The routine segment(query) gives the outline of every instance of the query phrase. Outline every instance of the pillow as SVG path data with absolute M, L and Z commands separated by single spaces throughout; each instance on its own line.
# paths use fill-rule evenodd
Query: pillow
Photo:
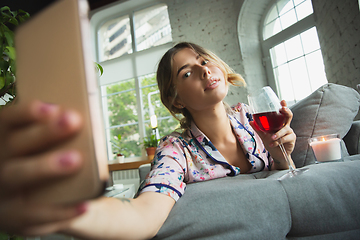
M 308 143 L 308 139 L 314 136 L 318 136 L 336 133 L 338 133 L 342 139 L 349 130 L 354 118 L 357 114 L 360 104 L 360 96 L 358 92 L 352 88 L 330 83 L 324 85 L 315 91 L 309 96 L 290 107 L 294 115 L 291 124 L 291 126 L 297 137 L 295 148 L 292 154 L 292 158 L 296 166 L 299 167 L 310 164 L 315 163 L 315 157 Z

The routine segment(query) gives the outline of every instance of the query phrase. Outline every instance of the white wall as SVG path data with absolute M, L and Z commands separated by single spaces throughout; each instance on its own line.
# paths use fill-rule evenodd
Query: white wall
M 237 23 L 240 10 L 243 0 L 167 0 L 169 16 L 172 29 L 173 42 L 177 43 L 183 41 L 187 41 L 195 43 L 212 51 L 216 54 L 238 73 L 244 76 L 244 70 L 243 59 L 241 55 L 237 31 Z M 247 92 L 245 88 L 237 88 L 231 87 L 226 100 L 230 104 L 246 101 Z
M 174 42 L 185 41 L 191 41 L 211 50 L 224 60 L 237 72 L 243 75 L 248 84 L 249 90 L 267 85 L 267 78 L 263 67 L 259 33 L 261 18 L 272 0 L 166 0 L 169 8 L 169 14 Z M 360 14 L 357 0 L 328 1 L 320 0 L 312 0 L 314 8 L 314 14 L 323 56 L 327 78 L 330 83 L 335 83 L 355 88 L 360 82 Z M 231 88 L 226 100 L 231 104 L 240 101 L 246 102 L 247 89 Z
M 172 34 L 174 43 L 185 41 L 193 42 L 211 50 L 215 53 L 245 78 L 249 89 L 259 88 L 268 84 L 264 66 L 263 68 L 259 33 L 261 18 L 272 0 L 159 0 L 167 3 L 172 30 Z M 328 1 L 320 0 L 313 0 L 314 11 L 327 77 L 329 82 L 340 84 L 355 88 L 360 82 L 360 31 L 360 14 L 357 0 Z M 230 88 L 226 101 L 230 104 L 246 101 L 247 88 Z M 148 3 L 157 0 L 132 0 L 128 2 L 141 2 Z
M 329 82 L 340 84 L 355 88 L 357 84 L 360 84 L 360 13 L 358 7 L 358 2 L 355 0 L 329 1 L 313 0 L 314 11 L 320 44 L 322 48 L 322 53 L 324 60 L 326 75 Z

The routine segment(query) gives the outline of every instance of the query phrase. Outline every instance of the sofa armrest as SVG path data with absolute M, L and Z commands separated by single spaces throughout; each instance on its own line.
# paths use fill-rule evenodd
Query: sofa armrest
M 358 120 L 353 122 L 351 128 L 343 139 L 346 145 L 348 151 L 350 155 L 360 154 L 360 120 Z
M 148 164 L 144 164 L 142 165 L 138 168 L 139 172 L 140 180 L 140 184 L 145 180 L 146 176 L 150 171 L 151 167 L 151 165 L 149 162 Z

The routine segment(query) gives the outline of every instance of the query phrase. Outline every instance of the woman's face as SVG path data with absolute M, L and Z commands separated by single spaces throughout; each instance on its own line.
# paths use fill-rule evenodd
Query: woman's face
M 187 108 L 190 112 L 205 110 L 214 107 L 216 104 L 221 103 L 227 94 L 228 90 L 228 84 L 225 79 L 224 74 L 217 65 L 201 56 L 188 47 L 177 52 L 173 58 L 173 72 L 178 96 L 175 102 L 175 107 L 182 105 Z

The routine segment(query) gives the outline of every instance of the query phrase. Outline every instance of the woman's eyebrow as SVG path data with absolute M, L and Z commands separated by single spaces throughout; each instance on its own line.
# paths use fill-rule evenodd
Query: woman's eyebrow
M 184 66 L 180 67 L 178 71 L 177 72 L 177 77 L 181 71 L 189 66 L 189 64 L 185 64 Z M 196 60 L 197 60 L 202 56 L 198 55 L 196 56 Z
M 177 77 L 181 71 L 189 66 L 189 64 L 187 64 L 179 68 L 179 70 L 177 72 Z

